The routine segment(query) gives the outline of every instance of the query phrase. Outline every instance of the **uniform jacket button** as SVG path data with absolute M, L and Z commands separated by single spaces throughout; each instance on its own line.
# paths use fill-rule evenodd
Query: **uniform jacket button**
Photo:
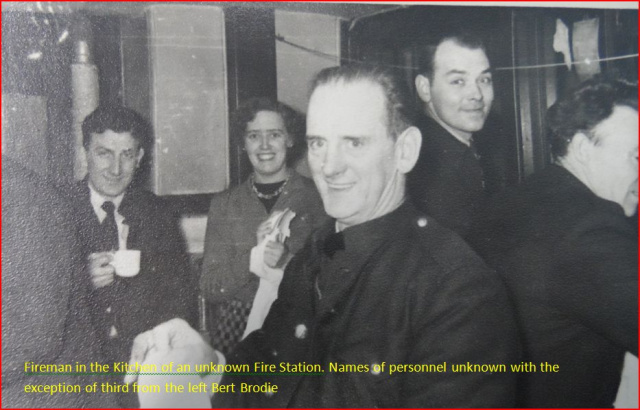
M 428 222 L 427 223 L 427 218 L 423 217 L 422 217 L 417 220 L 417 225 L 422 228 L 426 227 Z
M 303 339 L 307 337 L 308 330 L 306 326 L 303 324 L 298 324 L 295 329 L 295 337 L 299 339 Z

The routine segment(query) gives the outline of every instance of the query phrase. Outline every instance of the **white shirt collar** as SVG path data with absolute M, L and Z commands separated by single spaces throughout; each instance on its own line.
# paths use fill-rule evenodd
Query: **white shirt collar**
M 114 203 L 116 211 L 118 210 L 124 196 L 124 193 L 120 194 L 120 195 L 113 199 L 108 199 L 103 196 L 96 191 L 89 181 L 88 186 L 90 190 L 90 201 L 96 215 L 98 215 L 101 220 L 106 213 L 102 208 L 103 203 L 106 201 L 110 201 Z

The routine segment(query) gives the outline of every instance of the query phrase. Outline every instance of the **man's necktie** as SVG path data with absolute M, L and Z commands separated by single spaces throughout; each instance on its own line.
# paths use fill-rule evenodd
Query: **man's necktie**
M 103 233 L 102 241 L 104 245 L 104 251 L 118 250 L 119 246 L 119 238 L 118 229 L 115 218 L 115 206 L 113 202 L 109 201 L 105 201 L 102 206 L 102 209 L 106 212 L 106 216 L 101 225 Z

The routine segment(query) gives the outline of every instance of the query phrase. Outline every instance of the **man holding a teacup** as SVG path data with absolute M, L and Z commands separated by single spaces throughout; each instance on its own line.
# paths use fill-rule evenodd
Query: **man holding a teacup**
M 134 111 L 120 106 L 101 106 L 88 116 L 82 124 L 83 144 L 88 166 L 88 176 L 70 190 L 80 240 L 84 248 L 81 257 L 91 281 L 90 299 L 89 303 L 91 318 L 101 343 L 103 355 L 108 363 L 128 360 L 133 338 L 138 334 L 174 317 L 182 317 L 193 324 L 197 317 L 194 280 L 191 276 L 187 257 L 177 222 L 158 197 L 137 187 L 134 178 L 150 142 L 150 129 L 147 122 Z

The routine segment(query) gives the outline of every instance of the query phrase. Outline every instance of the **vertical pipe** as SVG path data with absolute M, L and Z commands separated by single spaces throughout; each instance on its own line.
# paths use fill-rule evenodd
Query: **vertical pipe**
M 71 67 L 71 76 L 73 135 L 75 140 L 74 147 L 74 179 L 79 180 L 83 179 L 87 171 L 87 165 L 82 143 L 82 136 L 81 125 L 84 118 L 94 110 L 98 106 L 99 98 L 98 70 L 92 61 L 90 43 L 90 32 L 87 22 L 81 21 L 79 24 L 79 34 L 75 44 L 75 52 L 74 61 Z

